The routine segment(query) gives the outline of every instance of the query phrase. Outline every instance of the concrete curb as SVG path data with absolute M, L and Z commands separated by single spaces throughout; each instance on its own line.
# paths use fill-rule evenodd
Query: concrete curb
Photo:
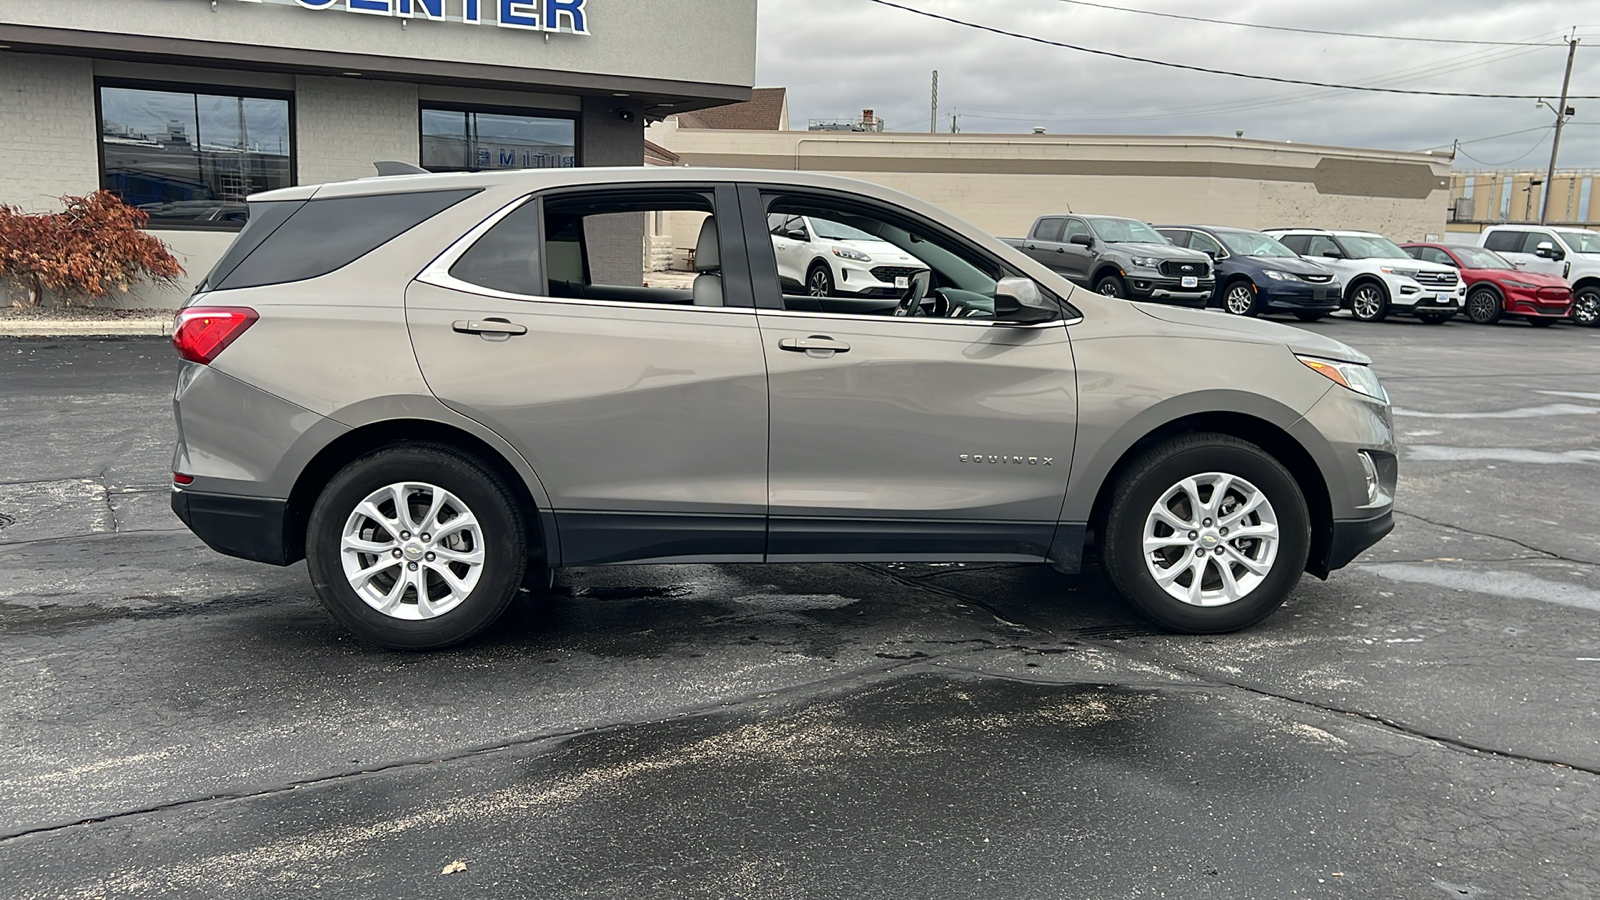
M 114 319 L 92 320 L 60 319 L 0 319 L 0 337 L 67 337 L 118 336 L 171 336 L 173 325 L 172 319 Z

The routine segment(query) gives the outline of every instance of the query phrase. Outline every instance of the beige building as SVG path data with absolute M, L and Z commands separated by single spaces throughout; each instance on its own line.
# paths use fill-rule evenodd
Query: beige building
M 1451 160 L 1449 156 L 1354 149 L 1211 137 L 1010 134 L 988 135 L 707 129 L 684 127 L 671 118 L 648 129 L 649 139 L 677 154 L 682 165 L 814 171 L 846 175 L 900 189 L 950 210 L 1002 237 L 1023 235 L 1037 215 L 1068 211 L 1129 216 L 1152 222 L 1228 225 L 1245 227 L 1310 226 L 1374 230 L 1400 241 L 1442 234 L 1449 213 Z
M 1489 224 L 1538 222 L 1543 206 L 1547 172 L 1512 170 L 1457 171 L 1452 177 L 1448 230 L 1454 233 L 1476 234 Z M 1558 171 L 1554 179 L 1548 222 L 1554 224 L 1600 229 L 1600 201 L 1594 194 L 1600 183 L 1600 169 Z

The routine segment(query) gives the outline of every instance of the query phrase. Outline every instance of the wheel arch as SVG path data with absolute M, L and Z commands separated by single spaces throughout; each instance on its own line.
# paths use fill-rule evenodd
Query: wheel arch
M 1125 273 L 1121 266 L 1111 262 L 1104 262 L 1094 269 L 1089 279 L 1091 286 L 1097 285 L 1102 279 L 1110 275 L 1114 275 L 1120 279 L 1126 279 Z
M 1344 301 L 1348 304 L 1353 295 L 1354 290 L 1360 285 L 1368 283 L 1376 285 L 1383 293 L 1386 300 L 1393 301 L 1392 292 L 1386 282 L 1379 276 L 1368 273 L 1363 273 L 1353 277 L 1346 285 L 1344 293 Z
M 289 563 L 304 558 L 306 537 L 311 510 L 322 490 L 337 473 L 355 459 L 380 448 L 412 443 L 429 443 L 445 445 L 469 455 L 490 469 L 504 481 L 529 517 L 529 529 L 536 537 L 536 546 L 543 549 L 546 561 L 559 559 L 559 548 L 552 516 L 537 501 L 521 471 L 499 450 L 482 438 L 456 426 L 428 419 L 389 419 L 370 423 L 341 434 L 318 451 L 301 470 L 289 494 L 284 514 L 284 545 Z
M 1213 410 L 1188 414 L 1165 422 L 1149 431 L 1126 447 L 1111 465 L 1099 486 L 1089 514 L 1087 544 L 1096 545 L 1103 534 L 1111 500 L 1123 475 L 1132 464 L 1151 448 L 1180 435 L 1207 432 L 1229 435 L 1256 445 L 1283 465 L 1300 486 L 1310 515 L 1312 532 L 1307 572 L 1325 578 L 1324 566 L 1333 538 L 1332 501 L 1326 478 L 1311 452 L 1286 430 L 1269 420 L 1247 413 L 1229 410 Z
M 1503 306 L 1505 299 L 1505 293 L 1496 283 L 1486 280 L 1482 280 L 1468 286 L 1466 293 L 1469 298 L 1475 292 L 1484 289 L 1491 291 L 1500 301 Z
M 1575 295 L 1579 290 L 1591 289 L 1600 290 L 1600 275 L 1588 275 L 1579 279 L 1573 283 L 1573 289 Z

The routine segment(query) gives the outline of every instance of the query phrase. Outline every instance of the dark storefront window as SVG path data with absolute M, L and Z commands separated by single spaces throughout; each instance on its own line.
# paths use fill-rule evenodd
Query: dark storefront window
M 421 111 L 422 167 L 431 171 L 486 171 L 506 169 L 574 167 L 576 163 L 576 124 L 573 119 L 525 114 L 424 107 Z
M 250 194 L 293 185 L 291 103 L 287 96 L 236 93 L 226 89 L 103 85 L 99 87 L 102 187 L 150 214 L 152 227 L 196 227 L 241 228 L 245 217 L 245 200 Z

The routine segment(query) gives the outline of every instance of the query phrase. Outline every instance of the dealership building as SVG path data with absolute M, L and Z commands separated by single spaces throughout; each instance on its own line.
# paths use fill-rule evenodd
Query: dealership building
M 57 198 L 107 188 L 151 214 L 151 230 L 175 249 L 193 281 L 203 276 L 241 226 L 245 196 L 291 185 L 371 176 L 375 161 L 395 160 L 438 171 L 643 164 L 646 120 L 750 99 L 755 73 L 756 0 L 18 0 L 0 0 L 0 202 L 38 212 L 58 206 Z M 175 306 L 179 295 L 141 297 L 149 305 Z

